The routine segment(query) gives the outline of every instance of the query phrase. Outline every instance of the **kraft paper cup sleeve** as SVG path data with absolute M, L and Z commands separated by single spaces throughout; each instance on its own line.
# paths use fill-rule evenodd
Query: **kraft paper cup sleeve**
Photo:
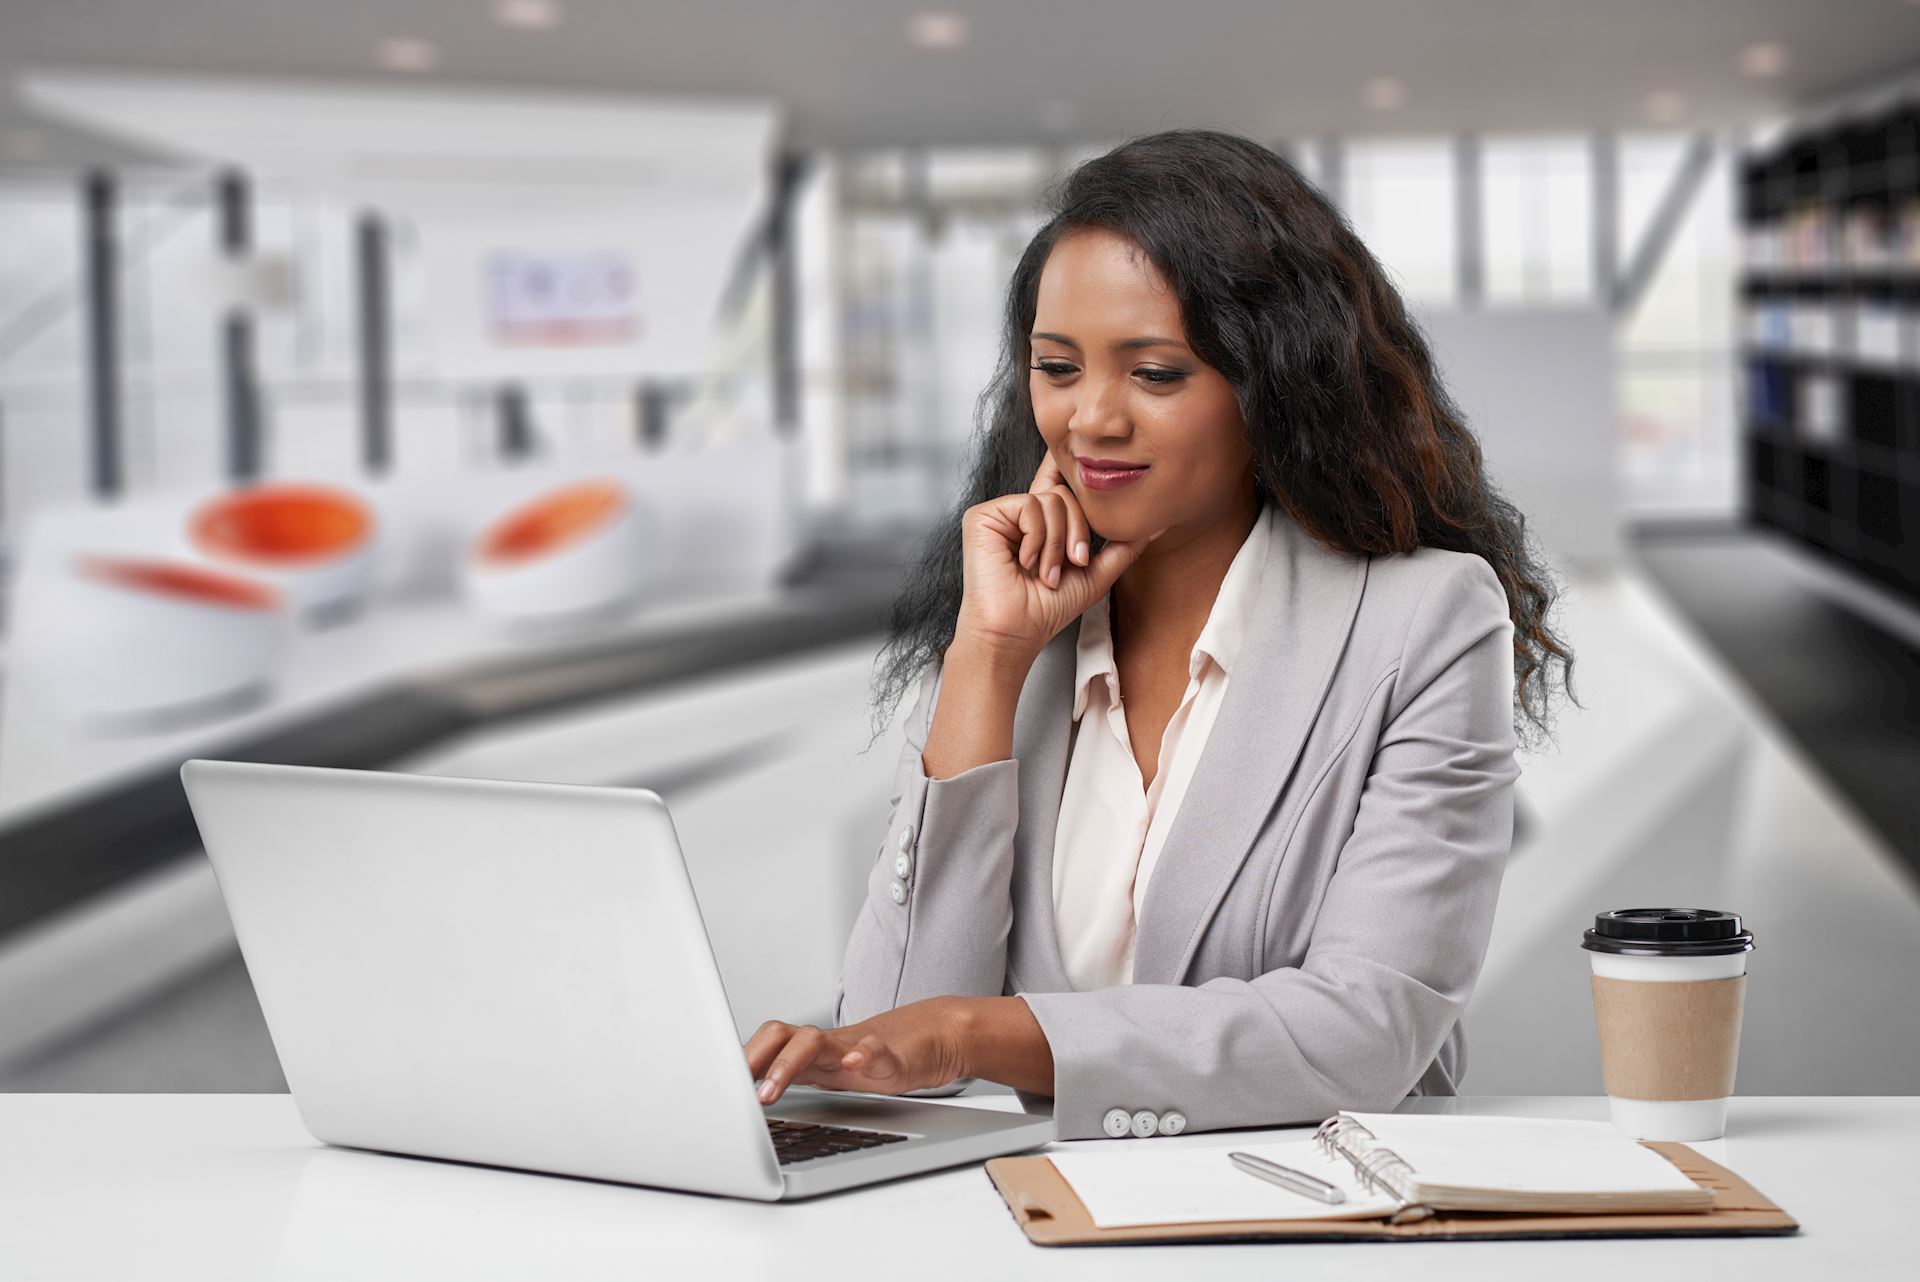
M 1721 1099 L 1733 1094 L 1746 976 L 1686 982 L 1633 981 L 1593 975 L 1591 981 L 1606 1094 L 1623 1098 L 1657 1101 Z

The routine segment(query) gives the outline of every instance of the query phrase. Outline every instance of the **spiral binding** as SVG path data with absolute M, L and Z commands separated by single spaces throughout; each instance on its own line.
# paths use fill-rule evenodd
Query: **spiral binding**
M 1314 1140 L 1329 1158 L 1337 1154 L 1352 1166 L 1365 1190 L 1385 1192 L 1403 1205 L 1391 1219 L 1395 1223 L 1426 1218 L 1432 1211 L 1411 1199 L 1412 1167 L 1393 1150 L 1378 1146 L 1375 1135 L 1361 1123 L 1344 1115 L 1336 1115 L 1322 1123 L 1315 1132 Z M 1365 1141 L 1365 1148 L 1348 1147 L 1351 1140 Z

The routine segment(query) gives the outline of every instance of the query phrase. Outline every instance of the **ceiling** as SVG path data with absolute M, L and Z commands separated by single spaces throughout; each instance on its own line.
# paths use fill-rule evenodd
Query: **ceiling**
M 293 81 L 315 79 L 550 90 L 749 95 L 783 104 L 793 145 L 993 144 L 1105 140 L 1180 124 L 1231 128 L 1261 137 L 1729 125 L 1775 118 L 1799 105 L 1920 66 L 1920 2 L 1896 0 L 1166 0 L 935 0 L 930 4 L 861 0 L 702 0 L 698 3 L 562 0 L 563 18 L 552 30 L 513 30 L 494 20 L 495 0 L 0 0 L 0 164 L 114 163 L 148 154 L 36 116 L 17 96 L 18 77 L 30 68 L 234 75 Z M 956 48 L 916 48 L 905 36 L 912 16 L 933 6 L 965 17 L 971 36 Z M 375 62 L 378 42 L 396 36 L 431 42 L 437 65 L 428 73 L 383 72 Z M 1784 46 L 1785 69 L 1766 79 L 1741 74 L 1740 51 L 1757 41 Z M 1362 86 L 1374 76 L 1399 79 L 1405 100 L 1385 111 L 1365 105 Z M 1668 115 L 1651 114 L 1648 96 L 1664 93 Z

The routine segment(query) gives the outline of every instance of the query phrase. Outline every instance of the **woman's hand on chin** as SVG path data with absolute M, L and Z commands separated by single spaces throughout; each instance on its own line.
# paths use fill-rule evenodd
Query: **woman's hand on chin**
M 1095 602 L 1105 597 L 1116 580 L 1164 530 L 1131 542 L 1110 542 L 1097 553 L 1089 553 L 1092 528 L 1073 490 L 1050 454 L 1044 455 L 1027 492 L 996 497 L 968 508 L 962 518 L 963 595 L 955 630 L 956 641 L 966 637 L 1028 665 L 1049 641 Z
M 963 1054 L 968 998 L 939 997 L 911 1003 L 851 1025 L 830 1029 L 772 1021 L 763 1024 L 743 1047 L 762 1103 L 774 1103 L 790 1085 L 803 1084 L 833 1089 L 895 1094 L 945 1085 L 968 1074 Z

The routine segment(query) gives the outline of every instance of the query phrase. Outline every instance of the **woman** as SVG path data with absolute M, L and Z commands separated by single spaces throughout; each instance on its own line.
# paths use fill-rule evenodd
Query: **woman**
M 1513 507 L 1499 496 L 1400 299 L 1336 210 L 1271 150 L 1225 133 L 1179 130 L 1135 140 L 1079 167 L 1013 273 L 1002 362 L 968 495 L 933 537 L 896 608 L 882 701 L 919 677 L 887 835 L 849 944 L 832 1029 L 768 1022 L 744 1047 L 765 1102 L 797 1083 L 903 1094 L 983 1078 L 1013 1086 L 1030 1109 L 1051 1103 L 1061 1139 L 1317 1121 L 1341 1109 L 1387 1110 L 1409 1093 L 1454 1094 L 1466 1063 L 1460 1018 L 1482 963 L 1511 832 L 1516 746 L 1547 726 L 1550 664 L 1568 673 L 1572 657 L 1545 624 L 1555 591 Z

